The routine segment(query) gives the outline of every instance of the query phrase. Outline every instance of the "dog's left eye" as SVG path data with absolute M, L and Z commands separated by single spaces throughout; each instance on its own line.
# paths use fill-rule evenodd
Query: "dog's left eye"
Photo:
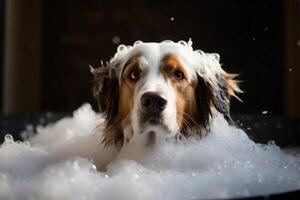
M 183 73 L 184 72 L 182 72 L 179 70 L 175 70 L 173 74 L 173 75 L 175 79 L 175 80 L 179 81 L 184 79 L 185 77 Z
M 140 75 L 141 71 L 136 69 L 134 70 L 132 70 L 129 75 L 129 78 L 134 81 L 137 81 L 140 77 Z

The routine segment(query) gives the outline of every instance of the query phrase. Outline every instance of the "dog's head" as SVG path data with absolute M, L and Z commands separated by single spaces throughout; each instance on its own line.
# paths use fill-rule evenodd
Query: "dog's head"
M 166 137 L 172 137 L 176 135 L 183 135 L 187 136 L 192 133 L 196 133 L 200 135 L 204 134 L 208 131 L 211 118 L 216 111 L 223 114 L 225 118 L 230 119 L 229 110 L 230 98 L 240 91 L 236 81 L 234 79 L 236 75 L 226 73 L 220 66 L 218 54 L 211 54 L 205 53 L 199 50 L 193 50 L 191 46 L 191 42 L 187 43 L 183 41 L 176 43 L 169 41 L 165 41 L 160 43 L 147 43 L 137 42 L 132 46 L 128 46 L 120 45 L 117 52 L 108 64 L 92 70 L 95 77 L 94 95 L 98 100 L 100 111 L 104 112 L 106 119 L 106 127 L 104 141 L 107 144 L 114 144 L 118 146 L 122 146 L 124 142 L 128 142 L 134 134 L 149 134 L 149 141 L 158 131 Z

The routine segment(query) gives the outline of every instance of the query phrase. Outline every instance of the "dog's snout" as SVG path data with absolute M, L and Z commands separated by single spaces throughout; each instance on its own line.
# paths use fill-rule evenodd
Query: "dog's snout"
M 160 95 L 158 94 L 160 93 L 152 92 L 147 92 L 143 94 L 141 98 L 141 103 L 143 111 L 153 113 L 158 113 L 162 112 L 165 108 L 167 104 L 167 100 Z

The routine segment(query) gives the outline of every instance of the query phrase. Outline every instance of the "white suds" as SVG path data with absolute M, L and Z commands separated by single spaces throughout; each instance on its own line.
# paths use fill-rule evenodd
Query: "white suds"
M 89 105 L 85 105 L 75 112 L 73 117 L 65 118 L 54 124 L 38 130 L 39 134 L 30 140 L 31 144 L 27 142 L 14 142 L 10 135 L 5 137 L 5 142 L 0 147 L 0 199 L 147 199 L 177 199 L 228 198 L 264 195 L 300 189 L 300 157 L 291 155 L 283 151 L 271 141 L 268 145 L 263 145 L 252 142 L 242 130 L 229 126 L 224 119 L 220 117 L 215 119 L 212 125 L 212 133 L 200 140 L 193 138 L 177 142 L 168 142 L 160 146 L 145 157 L 141 156 L 134 160 L 126 159 L 119 159 L 109 162 L 110 158 L 104 158 L 110 163 L 104 173 L 97 170 L 91 159 L 101 162 L 101 157 L 106 157 L 109 152 L 103 150 L 100 144 L 101 138 L 101 133 L 95 133 L 94 128 L 97 123 L 101 123 L 101 116 L 97 116 Z

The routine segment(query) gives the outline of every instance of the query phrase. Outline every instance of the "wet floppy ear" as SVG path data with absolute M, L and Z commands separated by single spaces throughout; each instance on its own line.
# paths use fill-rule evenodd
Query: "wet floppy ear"
M 108 64 L 110 65 L 100 67 L 95 69 L 91 67 L 91 71 L 94 75 L 94 79 L 93 94 L 97 101 L 99 109 L 99 111 L 104 113 L 106 115 L 106 119 L 107 125 L 108 127 L 111 123 L 112 124 L 118 113 L 119 97 L 119 83 L 118 78 L 116 75 L 115 69 L 115 65 L 111 64 Z
M 240 100 L 236 95 L 236 93 L 238 93 L 242 92 L 239 87 L 238 85 L 238 81 L 235 80 L 238 75 L 236 74 L 232 74 L 224 73 L 226 74 L 218 75 L 216 78 L 217 83 L 214 89 L 213 95 L 214 97 L 212 102 L 216 109 L 218 111 L 223 114 L 226 120 L 230 120 L 231 122 L 230 113 L 230 103 L 232 96 L 233 96 L 239 100 Z
M 235 94 L 241 91 L 235 79 L 237 75 L 233 74 L 227 74 L 227 73 L 220 76 L 216 77 L 216 84 L 213 85 L 205 80 L 198 74 L 197 74 L 196 97 L 197 107 L 199 115 L 200 120 L 205 128 L 209 128 L 209 121 L 212 114 L 212 106 L 219 112 L 223 114 L 226 120 L 231 120 L 230 115 L 230 101 L 232 96 L 239 98 Z

